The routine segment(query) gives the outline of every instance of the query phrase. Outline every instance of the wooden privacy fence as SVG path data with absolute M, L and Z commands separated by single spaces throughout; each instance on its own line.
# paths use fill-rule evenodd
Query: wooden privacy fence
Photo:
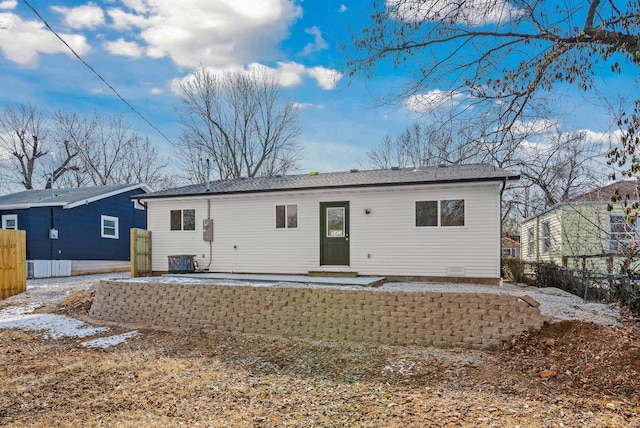
M 21 230 L 8 230 L 0 229 L 0 299 L 4 299 L 20 293 L 26 291 L 26 232 Z
M 130 274 L 132 278 L 150 276 L 152 275 L 151 256 L 151 231 L 142 229 L 132 228 L 130 238 L 130 256 L 131 270 Z

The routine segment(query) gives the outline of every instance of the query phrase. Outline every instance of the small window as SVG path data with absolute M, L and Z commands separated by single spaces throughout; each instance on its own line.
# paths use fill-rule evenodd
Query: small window
M 298 226 L 298 206 L 295 204 L 291 204 L 287 205 L 276 205 L 276 229 L 296 229 Z
M 195 230 L 195 210 L 193 209 L 185 209 L 187 210 L 183 210 L 183 230 Z
M 119 239 L 119 219 L 116 217 L 101 215 L 101 237 L 104 238 L 115 239 Z
M 3 215 L 2 218 L 2 225 L 1 223 L 2 229 L 18 230 L 18 223 L 17 214 L 12 214 L 10 215 Z
M 527 254 L 530 256 L 534 255 L 535 242 L 534 233 L 534 228 L 530 226 L 527 230 Z
M 608 225 L 608 236 L 607 249 L 609 252 L 618 253 L 625 251 L 634 240 L 638 239 L 638 232 L 635 223 L 630 224 L 626 215 L 624 214 L 615 213 L 609 214 Z
M 416 201 L 416 226 L 438 226 L 438 208 L 437 210 L 438 202 L 436 201 Z
M 441 213 L 441 226 L 465 226 L 465 207 L 464 200 L 460 199 L 455 200 L 444 200 L 440 201 Z
M 345 218 L 346 212 L 344 207 L 327 207 L 326 210 L 327 237 L 345 237 Z
M 541 250 L 543 254 L 548 254 L 550 250 L 551 242 L 551 233 L 549 221 L 543 221 L 541 227 L 541 233 L 542 239 L 541 246 Z
M 183 210 L 170 210 L 170 230 L 195 230 L 195 209 L 187 209 Z
M 460 198 L 455 200 L 427 201 L 417 201 L 415 207 L 415 214 L 416 226 L 420 227 L 439 226 L 447 227 L 448 226 L 465 226 L 465 202 Z

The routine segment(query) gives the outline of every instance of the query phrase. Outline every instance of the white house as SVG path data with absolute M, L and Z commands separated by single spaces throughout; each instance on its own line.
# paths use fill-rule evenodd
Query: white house
M 216 272 L 291 274 L 306 274 L 310 272 L 339 272 L 402 278 L 416 277 L 438 280 L 494 283 L 500 279 L 501 214 L 501 195 L 507 183 L 520 177 L 486 163 L 437 167 L 359 171 L 223 180 L 140 195 L 139 200 L 147 206 L 148 229 L 152 231 L 152 268 L 154 272 L 167 272 L 168 257 L 174 255 L 194 255 L 200 268 Z

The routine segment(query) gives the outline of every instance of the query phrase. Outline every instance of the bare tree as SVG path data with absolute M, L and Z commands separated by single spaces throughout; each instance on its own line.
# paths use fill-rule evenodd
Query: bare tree
M 74 169 L 73 160 L 78 154 L 77 148 L 67 140 L 60 137 L 58 133 L 52 131 L 51 116 L 47 110 L 28 105 L 21 105 L 17 108 L 5 107 L 0 117 L 0 151 L 9 157 L 6 174 L 12 176 L 11 181 L 21 184 L 25 189 L 38 188 L 41 177 L 46 183 L 48 189 L 51 185 L 51 181 L 55 181 L 68 171 Z
M 640 59 L 639 15 L 640 8 L 634 0 L 622 5 L 609 0 L 569 1 L 557 6 L 536 0 L 471 0 L 454 2 L 442 0 L 389 0 L 376 3 L 369 25 L 355 37 L 348 64 L 348 73 L 372 76 L 377 66 L 392 65 L 405 67 L 410 78 L 397 95 L 403 100 L 409 97 L 432 100 L 433 88 L 439 88 L 446 97 L 459 96 L 468 100 L 464 105 L 475 103 L 476 111 L 480 110 L 478 104 L 497 110 L 492 116 L 495 127 L 489 128 L 497 138 L 509 138 L 513 127 L 526 116 L 529 108 L 544 106 L 535 102 L 559 82 L 567 82 L 587 91 L 595 85 L 593 65 L 599 62 L 608 62 L 614 71 L 621 72 L 620 60 L 637 66 Z M 638 114 L 621 120 L 621 125 L 634 129 L 639 123 Z
M 409 126 L 394 140 L 387 134 L 378 145 L 371 148 L 367 153 L 371 166 L 379 168 L 388 168 L 392 166 L 405 167 L 409 166 L 420 167 L 442 164 L 455 164 L 481 160 L 483 156 L 480 144 L 474 144 L 470 129 L 466 129 L 459 121 L 450 121 L 438 126 L 431 124 L 423 125 L 419 122 L 415 122 Z
M 191 79 L 184 81 L 180 88 L 181 105 L 178 111 L 183 128 L 183 133 L 176 147 L 191 180 L 201 181 L 206 177 L 201 163 L 201 159 L 211 159 L 214 174 L 221 178 L 236 178 L 242 176 L 264 176 L 286 173 L 296 169 L 301 151 L 297 138 L 300 132 L 299 123 L 299 112 L 292 100 L 283 100 L 276 82 L 262 71 L 215 73 L 201 66 L 194 73 Z
M 71 174 L 67 174 L 64 184 L 72 187 L 88 185 L 104 185 L 143 182 L 157 188 L 163 188 L 173 183 L 165 173 L 167 161 L 161 158 L 158 152 L 149 140 L 134 132 L 130 124 L 122 114 L 107 114 L 95 111 L 90 117 L 80 117 L 74 114 L 66 115 L 61 113 L 57 116 L 59 123 L 64 124 L 63 132 L 78 151 L 78 157 Z

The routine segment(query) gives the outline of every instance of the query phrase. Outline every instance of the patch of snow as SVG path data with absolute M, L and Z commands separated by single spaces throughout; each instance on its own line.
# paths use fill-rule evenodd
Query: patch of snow
M 86 347 L 95 347 L 105 349 L 109 347 L 118 345 L 127 341 L 127 339 L 135 337 L 139 335 L 138 331 L 135 330 L 130 332 L 112 336 L 99 338 L 87 341 L 81 342 L 81 346 L 82 345 Z
M 65 337 L 85 337 L 109 330 L 105 327 L 94 327 L 75 319 L 60 315 L 50 314 L 32 314 L 36 307 L 33 303 L 32 305 L 12 307 L 6 309 L 0 310 L 0 329 L 17 329 L 41 332 L 44 338 L 58 339 Z
M 415 363 L 407 361 L 403 359 L 386 366 L 385 366 L 382 372 L 388 372 L 392 373 L 396 372 L 404 376 L 412 375 L 412 370 L 415 365 Z

